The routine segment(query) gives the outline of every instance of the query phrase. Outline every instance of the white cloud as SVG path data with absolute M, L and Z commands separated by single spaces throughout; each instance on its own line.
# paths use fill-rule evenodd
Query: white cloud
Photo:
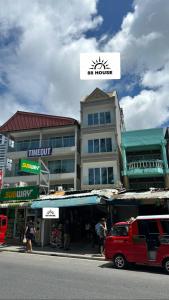
M 0 96 L 0 104 L 5 101 L 10 104 L 12 100 L 14 104 L 6 106 L 6 114 L 0 113 L 0 124 L 17 109 L 23 109 L 37 111 L 59 115 L 65 115 L 79 118 L 80 102 L 81 98 L 95 88 L 96 82 L 85 82 L 80 81 L 79 70 L 79 60 L 80 52 L 84 52 L 89 51 L 93 52 L 97 51 L 98 44 L 95 38 L 85 38 L 83 33 L 87 30 L 99 26 L 102 22 L 102 17 L 97 15 L 97 10 L 96 8 L 97 0 L 86 0 L 82 1 L 76 0 L 69 1 L 69 0 L 56 1 L 50 0 L 15 0 L 2 0 L 0 14 L 1 33 L 4 38 L 8 36 L 11 29 L 16 30 L 16 27 L 20 29 L 17 43 L 11 43 L 6 47 L 0 49 L 2 60 L 0 65 L 2 77 L 5 73 L 7 92 Z
M 36 111 L 79 118 L 80 100 L 97 86 L 104 88 L 111 82 L 80 81 L 79 70 L 79 58 L 80 52 L 95 52 L 100 50 L 107 51 L 120 51 L 122 59 L 122 75 L 129 74 L 133 81 L 127 83 L 126 90 L 130 91 L 135 82 L 134 78 L 139 78 L 141 90 L 138 95 L 125 97 L 121 101 L 125 115 L 126 127 L 132 129 L 158 126 L 169 119 L 167 99 L 169 92 L 168 76 L 169 72 L 169 53 L 168 22 L 169 0 L 134 0 L 134 11 L 127 14 L 122 23 L 121 29 L 115 36 L 109 37 L 104 34 L 100 41 L 93 38 L 87 38 L 84 34 L 86 30 L 99 27 L 103 20 L 97 13 L 97 0 L 64 0 L 60 1 L 48 0 L 1 0 L 0 21 L 1 36 L 7 37 L 11 29 L 18 30 L 16 37 L 16 42 L 11 42 L 8 46 L 0 48 L 1 61 L 0 66 L 1 82 L 9 89 L 0 96 L 0 105 L 5 102 L 5 114 L 0 110 L 0 123 L 5 122 L 6 118 L 19 109 Z M 122 85 L 124 81 L 119 81 L 118 86 Z
M 169 81 L 169 44 L 168 33 L 169 1 L 167 0 L 162 1 L 158 0 L 135 0 L 134 2 L 135 8 L 133 13 L 129 13 L 123 21 L 121 29 L 109 42 L 106 47 L 108 51 L 115 50 L 121 52 L 122 60 L 122 75 L 128 74 L 137 76 L 140 75 L 140 80 L 141 90 L 139 94 L 133 97 L 129 96 L 122 99 L 121 101 L 124 111 L 126 126 L 129 129 L 135 129 L 153 127 L 159 126 L 169 119 L 168 107 Z

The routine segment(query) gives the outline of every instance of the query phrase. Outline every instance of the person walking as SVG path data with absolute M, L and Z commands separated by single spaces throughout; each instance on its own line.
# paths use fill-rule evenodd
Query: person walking
M 70 223 L 68 219 L 65 221 L 64 228 L 64 250 L 70 250 L 70 232 L 71 234 Z
M 26 241 L 27 239 L 26 246 L 26 251 L 31 253 L 32 251 L 32 241 L 33 243 L 35 239 L 35 235 L 36 231 L 32 220 L 30 220 L 26 228 L 25 233 Z
M 99 223 L 99 226 L 97 226 L 97 231 L 99 246 L 99 251 L 102 257 L 104 254 L 104 244 L 107 233 L 107 227 L 105 218 L 102 218 Z

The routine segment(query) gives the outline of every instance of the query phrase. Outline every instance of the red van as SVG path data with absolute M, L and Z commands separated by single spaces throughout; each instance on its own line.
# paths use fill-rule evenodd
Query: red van
M 5 243 L 5 239 L 7 228 L 8 221 L 7 216 L 1 215 L 0 216 L 0 244 L 1 244 Z
M 122 269 L 126 267 L 128 263 L 134 263 L 153 266 L 162 266 L 169 275 L 169 215 L 156 215 L 154 216 L 139 216 L 126 222 L 121 222 L 114 224 L 111 231 L 110 236 L 107 236 L 105 243 L 105 256 L 106 260 L 113 261 L 114 266 L 119 269 Z

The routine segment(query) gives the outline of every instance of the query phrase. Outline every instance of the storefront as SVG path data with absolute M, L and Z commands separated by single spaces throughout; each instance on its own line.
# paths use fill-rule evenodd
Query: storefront
M 45 200 L 33 201 L 31 208 L 36 210 L 46 208 L 59 208 L 59 219 L 42 219 L 42 236 L 43 234 L 42 242 L 42 246 L 50 244 L 52 232 L 52 228 L 61 228 L 63 231 L 64 225 L 66 220 L 69 220 L 70 228 L 71 242 L 74 243 L 84 242 L 88 243 L 91 242 L 91 237 L 88 233 L 93 231 L 96 223 L 103 217 L 110 219 L 109 211 L 109 204 L 106 198 L 101 196 L 87 193 L 89 194 L 80 195 L 69 197 L 71 196 L 64 196 L 61 198 L 55 198 L 49 195 Z
M 38 187 L 25 187 L 17 188 L 13 188 L 5 189 L 1 190 L 0 199 L 0 214 L 4 214 L 4 215 L 8 216 L 8 221 L 7 238 L 6 236 L 7 242 L 18 243 L 22 242 L 27 222 L 31 219 L 34 221 L 36 227 L 40 229 L 41 219 L 42 219 L 41 214 L 41 210 L 31 210 L 32 199 L 37 198 L 38 194 Z

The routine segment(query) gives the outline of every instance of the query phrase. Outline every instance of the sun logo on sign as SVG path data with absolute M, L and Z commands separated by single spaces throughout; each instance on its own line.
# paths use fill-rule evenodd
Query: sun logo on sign
M 98 61 L 97 59 L 94 63 L 94 61 L 92 61 L 93 63 L 90 69 L 96 69 L 94 70 L 98 69 L 100 70 L 101 69 L 110 69 L 107 63 L 107 61 L 101 60 L 100 56 Z

